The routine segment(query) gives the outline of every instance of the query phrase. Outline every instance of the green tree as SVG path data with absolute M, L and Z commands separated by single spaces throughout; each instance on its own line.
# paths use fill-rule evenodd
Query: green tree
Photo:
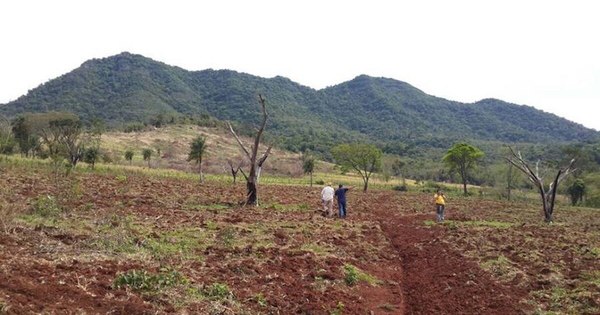
M 0 115 L 0 154 L 12 154 L 16 142 L 12 132 L 12 128 L 9 120 Z
M 586 188 L 585 183 L 582 179 L 576 179 L 568 188 L 567 190 L 570 196 L 571 202 L 574 207 L 578 202 L 582 202 L 583 201 L 583 197 L 585 193 Z
M 150 167 L 150 164 L 151 158 L 153 154 L 153 150 L 149 148 L 144 148 L 142 152 L 143 160 L 148 162 L 148 167 Z
M 344 168 L 353 169 L 359 173 L 364 182 L 363 191 L 367 192 L 369 179 L 372 173 L 380 169 L 382 160 L 382 151 L 373 145 L 369 144 L 342 144 L 333 148 L 331 152 L 337 164 Z
M 443 157 L 443 161 L 450 170 L 450 172 L 457 172 L 461 177 L 463 185 L 464 195 L 468 195 L 467 188 L 467 182 L 469 178 L 469 172 L 475 168 L 479 160 L 484 157 L 484 153 L 479 149 L 466 143 L 457 143 L 452 146 Z
M 89 164 L 93 170 L 95 168 L 95 164 L 98 160 L 100 157 L 100 152 L 99 148 L 98 148 L 94 146 L 87 148 L 84 152 L 83 157 L 83 161 Z
M 131 150 L 126 150 L 124 154 L 125 159 L 128 161 L 129 161 L 130 165 L 132 164 L 132 161 L 134 154 L 135 153 Z
M 193 140 L 190 146 L 190 150 L 187 161 L 193 161 L 197 164 L 199 168 L 200 180 L 201 184 L 203 181 L 203 175 L 202 162 L 206 149 L 206 140 L 203 136 L 199 136 Z
M 305 152 L 302 157 L 303 164 L 302 166 L 304 174 L 310 174 L 310 187 L 314 186 L 313 185 L 313 175 L 315 164 L 315 159 L 310 153 L 306 152 Z
M 31 122 L 26 118 L 29 116 L 18 116 L 12 123 L 12 132 L 15 139 L 19 147 L 21 154 L 27 157 L 32 153 L 36 151 L 39 147 L 39 136 L 34 129 Z

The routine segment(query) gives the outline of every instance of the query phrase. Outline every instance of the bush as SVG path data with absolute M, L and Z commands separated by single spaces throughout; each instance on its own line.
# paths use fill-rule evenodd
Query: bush
M 317 185 L 323 185 L 325 184 L 324 180 L 320 179 L 316 180 L 314 183 Z
M 39 196 L 33 201 L 32 208 L 33 213 L 37 215 L 45 218 L 54 217 L 58 216 L 62 211 L 61 207 L 58 204 L 56 198 L 50 195 L 43 195 Z
M 409 190 L 408 189 L 407 185 L 398 185 L 393 187 L 393 190 L 405 192 Z

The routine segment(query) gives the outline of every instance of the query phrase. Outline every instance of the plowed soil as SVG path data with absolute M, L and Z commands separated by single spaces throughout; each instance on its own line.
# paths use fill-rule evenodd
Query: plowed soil
M 430 194 L 386 191 L 349 191 L 348 219 L 322 217 L 319 201 L 320 188 L 269 185 L 260 187 L 260 207 L 242 207 L 244 184 L 200 183 L 132 174 L 75 174 L 68 178 L 54 179 L 48 171 L 4 168 L 0 182 L 2 214 L 0 238 L 0 313 L 15 314 L 425 314 L 528 314 L 541 310 L 556 311 L 552 287 L 586 291 L 580 299 L 564 297 L 566 302 L 581 303 L 563 307 L 566 312 L 594 313 L 599 304 L 599 288 L 582 281 L 599 269 L 597 253 L 598 233 L 588 232 L 598 227 L 598 219 L 588 211 L 577 218 L 588 222 L 576 224 L 569 221 L 554 228 L 542 225 L 536 211 L 525 205 L 470 199 L 451 200 L 447 211 L 448 224 L 435 224 Z M 186 280 L 150 291 L 115 286 L 115 279 L 132 270 L 143 270 L 151 274 L 160 274 L 166 270 L 176 271 Z M 217 296 L 207 289 L 216 283 L 229 289 Z M 544 239 L 552 234 L 561 241 L 545 248 Z M 362 274 L 353 282 L 347 271 L 349 265 Z M 501 255 L 509 261 L 508 265 L 495 264 Z M 472 222 L 507 222 L 507 226 Z M 522 255 L 535 250 L 533 257 Z

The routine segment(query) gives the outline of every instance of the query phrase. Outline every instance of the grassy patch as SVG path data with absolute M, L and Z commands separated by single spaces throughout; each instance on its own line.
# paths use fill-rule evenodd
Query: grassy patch
M 503 255 L 499 255 L 496 259 L 490 259 L 482 263 L 481 264 L 481 268 L 489 272 L 497 278 L 502 281 L 509 281 L 513 279 L 519 270 L 513 266 L 511 261 Z
M 233 298 L 233 293 L 227 284 L 215 282 L 207 286 L 205 286 L 202 290 L 203 295 L 207 298 L 213 300 L 222 300 L 230 298 Z
M 347 285 L 352 286 L 356 285 L 360 282 L 365 282 L 372 286 L 377 286 L 380 282 L 377 278 L 362 271 L 356 267 L 350 264 L 345 264 L 343 267 L 344 276 L 344 280 Z
M 484 227 L 488 227 L 502 229 L 509 228 L 515 225 L 513 223 L 496 221 L 465 221 L 461 223 L 467 226 Z
M 323 256 L 328 254 L 332 251 L 330 249 L 320 245 L 313 243 L 306 243 L 301 246 L 301 250 L 313 252 L 316 256 Z
M 119 289 L 127 287 L 139 292 L 157 292 L 165 288 L 172 287 L 181 284 L 185 284 L 188 282 L 186 278 L 177 271 L 169 270 L 165 269 L 158 273 L 151 273 L 145 270 L 131 270 L 124 273 L 118 274 L 113 282 L 113 287 Z
M 307 204 L 292 204 L 284 205 L 276 203 L 271 204 L 263 206 L 267 209 L 270 209 L 282 212 L 303 212 L 310 211 L 311 207 Z

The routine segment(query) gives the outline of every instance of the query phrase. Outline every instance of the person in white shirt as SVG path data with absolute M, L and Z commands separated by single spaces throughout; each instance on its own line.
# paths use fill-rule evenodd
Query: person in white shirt
M 327 217 L 333 216 L 333 208 L 334 190 L 331 186 L 331 183 L 327 183 L 327 185 L 322 189 L 321 194 L 322 198 L 323 206 L 325 213 Z

